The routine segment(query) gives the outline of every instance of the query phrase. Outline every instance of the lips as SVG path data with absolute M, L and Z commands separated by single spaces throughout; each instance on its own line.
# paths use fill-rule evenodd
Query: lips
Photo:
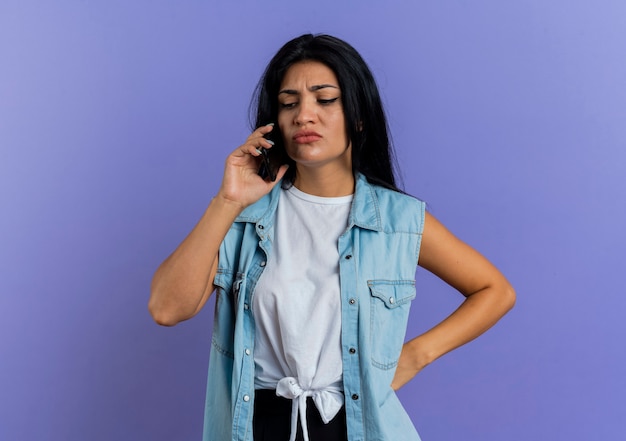
M 316 132 L 312 131 L 302 130 L 304 131 L 299 131 L 294 134 L 292 138 L 296 143 L 303 144 L 311 143 L 316 141 L 322 138 L 322 136 Z

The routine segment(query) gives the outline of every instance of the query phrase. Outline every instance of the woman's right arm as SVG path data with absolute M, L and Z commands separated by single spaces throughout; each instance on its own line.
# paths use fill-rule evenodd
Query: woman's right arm
M 272 126 L 263 126 L 253 132 L 244 144 L 231 153 L 227 159 L 222 184 L 218 193 L 212 200 L 199 222 L 172 254 L 159 266 L 152 280 L 151 293 L 148 308 L 154 320 L 159 324 L 166 326 L 172 326 L 193 316 L 200 311 L 214 290 L 213 281 L 218 267 L 218 253 L 220 245 L 235 219 L 245 207 L 255 202 L 270 191 L 282 177 L 286 170 L 286 166 L 281 167 L 274 182 L 266 182 L 257 175 L 259 161 L 257 147 L 272 148 L 263 135 L 272 131 Z

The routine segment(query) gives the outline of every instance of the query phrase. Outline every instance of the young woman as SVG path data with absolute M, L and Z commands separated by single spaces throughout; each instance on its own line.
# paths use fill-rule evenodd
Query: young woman
M 257 88 L 256 130 L 228 156 L 221 187 L 194 229 L 158 269 L 154 277 L 149 308 L 157 323 L 169 326 L 194 316 L 215 290 L 217 295 L 205 414 L 204 440 L 419 440 L 419 436 L 394 392 L 414 377 L 424 366 L 485 332 L 514 305 L 515 293 L 503 275 L 479 253 L 458 239 L 424 209 L 424 203 L 396 189 L 385 115 L 374 78 L 360 55 L 347 43 L 327 35 L 302 35 L 283 46 L 269 64 Z M 415 270 L 418 263 L 466 296 L 461 306 L 435 328 L 404 343 L 409 307 L 415 295 Z M 259 167 L 274 168 L 275 180 L 258 175 Z

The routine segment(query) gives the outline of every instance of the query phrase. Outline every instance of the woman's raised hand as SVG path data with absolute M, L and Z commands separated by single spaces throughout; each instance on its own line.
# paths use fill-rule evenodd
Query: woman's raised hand
M 276 181 L 266 181 L 257 174 L 261 161 L 260 148 L 271 149 L 273 144 L 263 136 L 273 130 L 273 124 L 257 128 L 247 139 L 246 142 L 239 147 L 228 156 L 226 160 L 224 175 L 221 187 L 217 195 L 227 202 L 240 205 L 242 209 L 255 202 L 268 193 L 284 175 L 288 166 L 282 164 L 277 173 Z

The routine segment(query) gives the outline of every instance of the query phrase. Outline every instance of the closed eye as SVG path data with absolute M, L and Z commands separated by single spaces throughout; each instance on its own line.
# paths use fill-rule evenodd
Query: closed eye
M 298 101 L 294 102 L 290 102 L 280 103 L 279 104 L 280 109 L 289 109 L 294 108 L 298 105 Z M 329 105 L 335 102 L 340 98 L 338 97 L 334 97 L 336 98 L 324 99 L 317 99 L 317 102 L 321 105 Z

